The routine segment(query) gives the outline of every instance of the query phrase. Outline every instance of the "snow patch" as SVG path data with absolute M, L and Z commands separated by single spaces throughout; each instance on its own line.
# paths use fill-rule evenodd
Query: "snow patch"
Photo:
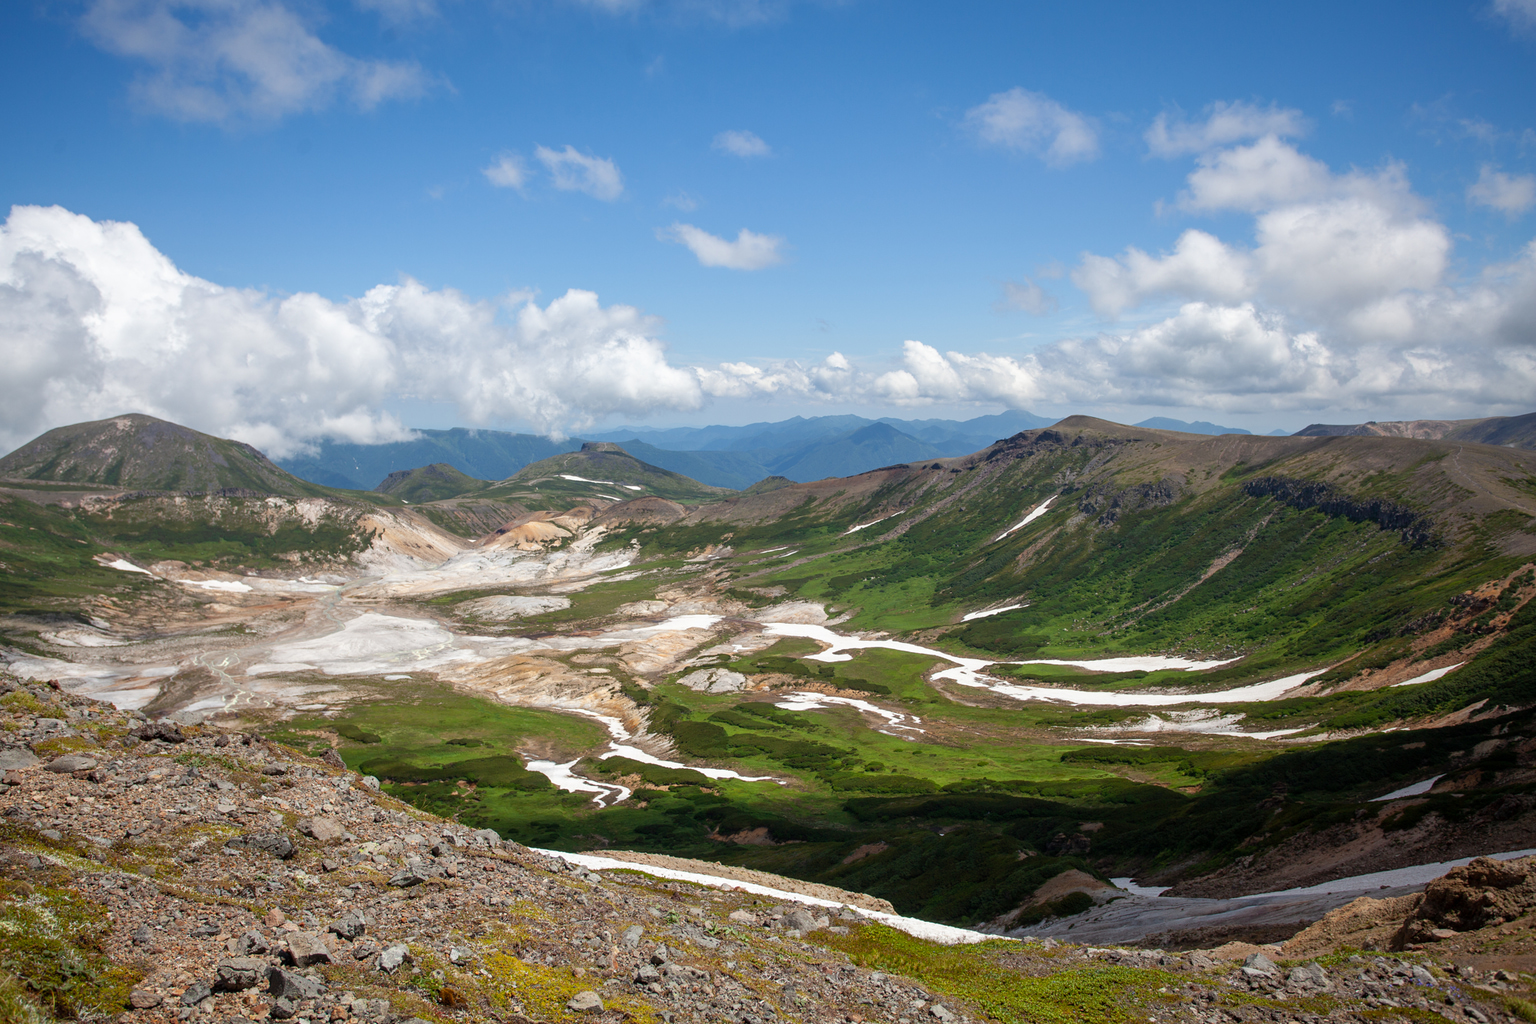
M 801 691 L 793 694 L 786 700 L 777 702 L 776 706 L 782 709 L 794 711 L 822 710 L 835 705 L 847 706 L 884 718 L 892 728 L 921 733 L 926 730 L 905 723 L 922 721 L 918 716 L 889 710 L 859 699 Z
M 588 854 L 578 854 L 552 850 L 534 849 L 539 853 L 585 867 L 591 870 L 628 870 L 670 880 L 689 882 L 721 889 L 741 891 L 777 900 L 829 908 L 848 907 L 867 917 L 916 937 L 947 945 L 965 944 L 1008 938 L 877 911 L 748 882 Z
M 1370 802 L 1384 802 L 1406 797 L 1417 796 L 1428 792 L 1445 774 L 1441 774 L 1417 783 L 1406 786 L 1379 797 L 1372 798 Z
M 901 510 L 896 512 L 869 522 L 857 525 L 851 527 L 845 532 L 845 536 L 864 529 L 868 528 L 886 520 L 903 514 L 905 510 Z
M 1396 684 L 1392 684 L 1393 687 L 1398 687 L 1433 681 L 1438 679 L 1461 667 L 1464 663 L 1458 663 L 1451 666 L 1431 670 L 1420 675 Z
M 1045 513 L 1055 499 L 1054 495 L 1044 500 L 1015 525 L 1006 530 L 994 539 L 994 543 L 1000 541 L 1028 524 Z
M 1001 614 L 1026 607 L 1028 602 L 1010 605 L 998 608 L 968 613 L 962 616 L 961 621 L 971 621 Z

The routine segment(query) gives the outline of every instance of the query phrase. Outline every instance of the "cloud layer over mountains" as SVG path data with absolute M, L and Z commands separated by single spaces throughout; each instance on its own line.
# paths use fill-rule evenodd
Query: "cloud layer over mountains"
M 400 439 L 408 430 L 384 408 L 398 398 L 453 403 L 466 423 L 519 422 L 553 434 L 586 429 L 604 416 L 698 409 L 713 398 L 898 406 L 964 402 L 1089 411 L 1109 403 L 1201 407 L 1215 411 L 1473 415 L 1527 410 L 1536 391 L 1536 243 L 1511 262 L 1457 279 L 1451 233 L 1413 192 L 1401 165 L 1336 173 L 1289 141 L 1306 127 L 1296 112 L 1231 104 L 1213 106 L 1202 123 L 1161 117 L 1146 136 L 1153 155 L 1194 160 L 1183 191 L 1167 207 L 1181 216 L 1238 215 L 1251 223 L 1251 239 L 1229 240 L 1192 225 L 1163 253 L 1084 254 L 1069 276 L 1104 324 L 1101 331 L 1006 354 L 952 352 L 909 339 L 885 366 L 862 366 L 836 352 L 821 361 L 678 366 L 668 361 L 657 318 L 576 289 L 542 306 L 526 293 L 485 300 L 403 279 L 342 303 L 309 292 L 285 296 L 219 285 L 184 273 L 131 223 L 97 222 L 58 207 L 15 207 L 0 232 L 0 447 L 10 448 L 50 426 L 139 410 L 251 442 L 280 457 L 321 436 L 363 442 Z M 778 240 L 743 232 L 733 243 L 678 224 L 671 233 L 711 265 L 744 268 L 776 261 Z M 1034 95 L 1008 93 L 989 100 L 985 130 L 1072 127 Z M 622 189 L 617 178 L 571 163 L 572 187 Z M 1058 134 L 1044 146 L 1085 159 L 1090 151 Z M 1517 182 L 1499 184 L 1507 207 L 1521 198 Z

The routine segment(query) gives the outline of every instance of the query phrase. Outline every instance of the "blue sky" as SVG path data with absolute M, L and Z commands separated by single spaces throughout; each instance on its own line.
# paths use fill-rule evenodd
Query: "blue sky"
M 824 412 L 964 417 L 1016 406 L 1046 415 L 1089 412 L 1128 422 L 1163 414 L 1261 429 L 1312 422 L 1519 413 L 1536 405 L 1536 2 L 1181 5 L 620 0 L 80 0 L 6 5 L 0 12 L 0 113 L 7 141 L 0 194 L 13 209 L 0 240 L 0 343 L 14 368 L 0 440 L 15 444 L 53 425 L 137 408 L 284 451 L 317 436 L 389 440 L 407 426 L 483 425 L 568 433 L 620 422 L 742 422 Z

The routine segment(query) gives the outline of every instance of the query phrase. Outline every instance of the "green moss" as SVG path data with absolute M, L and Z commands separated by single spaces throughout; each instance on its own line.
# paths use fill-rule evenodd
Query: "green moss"
M 1018 949 L 1015 943 L 991 941 L 965 946 L 938 946 L 878 924 L 857 928 L 848 936 L 816 934 L 820 943 L 843 951 L 861 966 L 914 978 L 934 991 L 976 1006 L 988 1017 L 1011 1024 L 1107 1024 L 1144 1018 L 1143 1009 L 1157 1001 L 1156 989 L 1175 979 L 1165 972 L 1118 966 L 1069 967 L 1036 977 L 1025 975 L 1003 962 L 1005 955 Z
M 16 884 L 0 895 L 0 977 L 10 977 L 13 999 L 18 985 L 42 1011 L 57 1018 L 70 1019 L 110 1016 L 126 1008 L 128 990 L 142 975 L 122 965 L 112 963 L 104 954 L 102 941 L 111 928 L 105 908 L 87 901 L 71 890 L 42 887 L 35 890 Z

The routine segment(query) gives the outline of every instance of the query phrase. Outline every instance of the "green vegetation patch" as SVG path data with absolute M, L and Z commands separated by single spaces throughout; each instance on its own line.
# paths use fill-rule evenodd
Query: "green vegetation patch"
M 1012 1024 L 1112 1024 L 1146 1018 L 1143 1010 L 1157 1001 L 1156 989 L 1177 980 L 1165 972 L 1119 966 L 1070 966 L 1041 976 L 1029 976 L 1003 962 L 1007 954 L 1016 950 L 1016 944 L 997 941 L 958 946 L 940 946 L 881 925 L 867 925 L 843 937 L 816 932 L 817 942 L 844 952 L 859 966 L 915 978 L 934 991 L 971 1003 L 991 1018 Z
M 50 1017 L 64 1019 L 93 1019 L 113 1016 L 125 1009 L 130 988 L 143 974 L 108 960 L 102 942 L 112 927 L 104 908 L 67 889 L 0 883 L 0 1005 L 19 1006 L 22 998 Z M 25 1015 L 8 1019 L 27 1020 Z

